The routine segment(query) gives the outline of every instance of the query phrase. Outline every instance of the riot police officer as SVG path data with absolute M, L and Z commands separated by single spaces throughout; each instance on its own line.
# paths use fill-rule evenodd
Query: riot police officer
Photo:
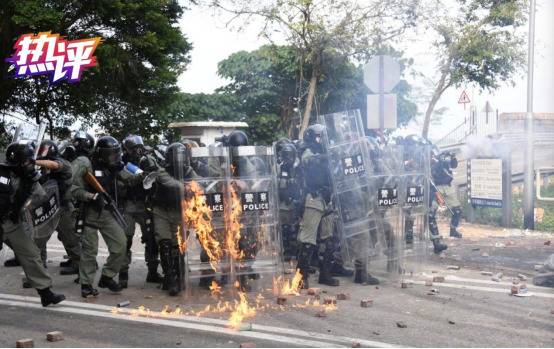
M 29 201 L 44 196 L 44 191 L 38 182 L 40 175 L 35 169 L 35 146 L 29 141 L 19 141 L 8 145 L 6 152 L 7 163 L 0 164 L 0 229 L 3 233 L 3 240 L 14 252 L 23 269 L 30 286 L 36 288 L 40 296 L 42 305 L 46 306 L 59 303 L 65 299 L 64 295 L 53 293 L 51 289 L 52 281 L 41 261 L 40 250 L 25 231 L 22 224 L 21 213 L 25 206 L 29 205 Z
M 277 183 L 279 198 L 279 213 L 283 244 L 283 251 L 285 262 L 296 256 L 296 243 L 299 219 L 301 214 L 302 189 L 301 180 L 301 172 L 298 165 L 296 147 L 290 141 L 280 145 L 278 141 L 275 146 L 278 162 L 277 179 Z
M 153 230 L 148 228 L 147 223 L 150 212 L 146 212 L 146 208 L 145 204 L 147 193 L 142 183 L 138 183 L 134 186 L 129 188 L 125 198 L 125 216 L 128 226 L 126 233 L 127 241 L 126 258 L 119 273 L 119 283 L 123 288 L 127 288 L 129 275 L 128 273 L 131 262 L 132 255 L 131 248 L 137 223 L 141 230 L 141 240 L 145 245 L 145 260 L 148 270 L 146 282 L 159 283 L 163 281 L 162 277 L 158 272 L 159 259 L 158 258 L 158 247 L 156 243 Z M 125 170 L 137 172 L 142 170 L 138 170 L 142 160 L 146 156 L 142 137 L 134 135 L 130 135 L 123 140 L 123 162 L 127 165 Z M 153 158 L 149 160 L 155 161 Z
M 303 139 L 305 148 L 300 157 L 304 175 L 304 186 L 306 194 L 303 215 L 301 220 L 298 234 L 299 250 L 297 267 L 302 275 L 304 288 L 308 288 L 308 278 L 310 261 L 317 248 L 318 236 L 323 252 L 320 256 L 320 264 L 319 283 L 331 286 L 339 286 L 339 281 L 333 278 L 331 274 L 333 246 L 332 239 L 332 232 L 327 229 L 319 229 L 322 218 L 333 213 L 331 202 L 331 194 L 332 190 L 326 154 L 323 144 L 324 126 L 320 124 L 315 124 L 308 127 L 304 133 Z
M 56 229 L 58 233 L 58 238 L 62 243 L 69 257 L 69 263 L 65 263 L 61 265 L 63 269 L 59 272 L 62 275 L 78 274 L 78 267 L 80 260 L 81 249 L 79 237 L 74 233 L 75 221 L 73 215 L 74 207 L 71 199 L 72 169 L 70 162 L 61 157 L 56 143 L 51 140 L 43 140 L 40 146 L 36 163 L 42 168 L 41 184 L 53 178 L 57 183 L 61 200 L 61 211 L 60 220 Z M 39 247 L 46 255 L 46 243 L 49 239 L 43 239 L 43 241 L 36 241 Z
M 116 218 L 116 214 L 108 209 L 106 199 L 84 177 L 87 172 L 93 175 L 117 206 L 122 207 L 121 199 L 124 190 L 141 182 L 143 178 L 123 170 L 121 146 L 117 140 L 110 136 L 104 136 L 99 139 L 95 147 L 90 160 L 82 156 L 75 161 L 81 159 L 74 168 L 72 192 L 73 198 L 81 203 L 83 211 L 82 254 L 79 267 L 79 278 L 81 286 L 81 295 L 85 297 L 98 295 L 98 291 L 92 287 L 96 272 L 96 259 L 98 252 L 98 230 L 108 246 L 109 256 L 103 267 L 98 287 L 107 288 L 113 292 L 121 292 L 122 286 L 112 278 L 119 273 L 125 258 L 126 238 L 124 230 Z
M 190 164 L 190 156 L 185 146 L 181 143 L 173 143 L 167 148 L 165 156 L 166 160 L 163 168 L 156 172 L 155 179 L 152 189 L 152 199 L 155 236 L 159 248 L 164 279 L 163 289 L 168 290 L 171 296 L 177 296 L 182 288 L 182 277 L 183 271 L 186 266 L 182 267 L 182 258 L 177 234 L 182 233 L 182 200 L 185 194 L 184 180 L 198 177 Z

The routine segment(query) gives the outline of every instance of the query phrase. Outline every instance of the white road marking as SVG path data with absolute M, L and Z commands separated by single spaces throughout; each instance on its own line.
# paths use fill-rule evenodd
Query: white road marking
M 506 288 L 498 288 L 479 286 L 465 285 L 461 284 L 445 283 L 435 283 L 432 285 L 439 287 L 444 287 L 473 290 L 490 292 L 510 294 L 510 289 Z M 534 291 L 528 291 L 534 297 L 550 298 L 554 299 L 554 294 Z M 421 285 L 425 285 L 425 281 L 414 281 L 414 284 Z
M 401 347 L 393 344 L 362 339 L 318 333 L 278 327 L 259 325 L 252 323 L 252 331 L 237 331 L 226 328 L 228 321 L 213 318 L 175 315 L 142 317 L 138 316 L 130 316 L 132 309 L 118 308 L 119 312 L 124 314 L 114 314 L 110 312 L 114 307 L 105 305 L 65 301 L 56 306 L 43 309 L 85 315 L 105 317 L 120 320 L 135 321 L 177 327 L 201 330 L 210 332 L 223 333 L 233 336 L 240 336 L 267 340 L 303 346 L 324 347 L 351 346 L 354 341 L 365 347 Z M 37 308 L 42 308 L 39 298 L 7 294 L 0 294 L 0 304 Z M 282 335 L 289 335 L 288 337 Z
M 460 277 L 453 275 L 447 275 L 444 280 L 452 281 L 456 281 L 473 283 L 484 284 L 494 285 L 511 286 L 512 282 L 503 281 L 497 282 L 490 280 L 477 279 Z M 525 281 L 522 281 L 527 284 L 527 288 L 531 289 L 535 289 L 545 291 L 546 293 L 551 292 L 554 294 L 554 290 L 551 288 L 532 285 Z M 527 280 L 530 282 L 533 280 Z

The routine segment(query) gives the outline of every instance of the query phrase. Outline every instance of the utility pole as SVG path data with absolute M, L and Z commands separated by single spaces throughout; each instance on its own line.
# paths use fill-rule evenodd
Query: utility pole
M 527 101 L 527 111 L 525 120 L 526 132 L 525 162 L 524 181 L 524 192 L 523 209 L 524 213 L 523 228 L 534 230 L 534 147 L 533 124 L 533 73 L 535 21 L 535 10 L 536 0 L 530 0 L 529 23 L 528 46 Z

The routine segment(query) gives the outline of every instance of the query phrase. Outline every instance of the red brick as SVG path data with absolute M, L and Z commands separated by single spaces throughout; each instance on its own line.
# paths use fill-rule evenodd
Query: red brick
M 256 344 L 251 342 L 240 343 L 240 348 L 256 348 Z
M 16 347 L 19 348 L 32 348 L 34 347 L 34 343 L 33 339 L 25 338 L 27 339 L 21 339 L 17 341 L 16 342 Z
M 60 341 L 64 339 L 63 334 L 63 332 L 59 331 L 54 331 L 47 333 L 47 340 L 51 342 L 55 342 Z
M 363 299 L 362 301 L 361 299 L 360 305 L 361 307 L 366 308 L 371 307 L 373 304 L 373 300 L 369 299 Z

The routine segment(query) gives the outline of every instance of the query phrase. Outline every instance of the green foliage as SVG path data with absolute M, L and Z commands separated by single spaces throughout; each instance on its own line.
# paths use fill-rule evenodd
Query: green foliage
M 0 14 L 2 18 L 1 31 L 0 56 L 7 57 L 13 53 L 12 45 L 21 34 L 51 31 L 73 39 L 101 36 L 103 40 L 96 50 L 95 54 L 99 65 L 84 72 L 81 81 L 75 84 L 64 82 L 49 86 L 47 77 L 43 76 L 14 80 L 9 74 L 6 62 L 0 60 L 0 111 L 18 112 L 33 120 L 49 119 L 52 133 L 59 126 L 61 130 L 79 120 L 88 125 L 96 124 L 118 138 L 132 132 L 150 136 L 157 135 L 166 126 L 155 121 L 159 115 L 173 100 L 177 92 L 176 79 L 189 61 L 190 44 L 176 25 L 184 10 L 176 0 L 102 0 L 96 1 L 24 0 L 4 0 L 0 6 Z
M 218 74 L 231 81 L 217 91 L 233 97 L 226 101 L 237 107 L 236 111 L 245 116 L 243 120 L 249 123 L 251 136 L 255 142 L 271 142 L 284 135 L 290 134 L 298 123 L 302 100 L 298 96 L 298 90 L 303 81 L 301 81 L 302 73 L 313 68 L 308 64 L 300 65 L 297 58 L 297 50 L 291 46 L 265 45 L 252 52 L 241 51 L 233 54 L 218 64 Z M 352 109 L 360 109 L 365 119 L 366 109 L 366 97 L 369 91 L 363 82 L 362 66 L 355 66 L 347 56 L 334 51 L 325 51 L 320 66 L 321 76 L 315 100 L 315 108 L 318 115 Z M 403 79 L 395 89 L 399 99 L 399 124 L 404 125 L 416 115 L 418 107 L 408 98 L 412 87 Z
M 458 0 L 458 9 L 452 14 L 444 14 L 444 11 L 437 11 L 436 15 L 431 17 L 430 24 L 435 30 L 439 37 L 435 44 L 437 55 L 440 59 L 437 69 L 440 75 L 426 112 L 423 130 L 423 137 L 427 136 L 431 118 L 436 104 L 445 90 L 452 86 L 458 87 L 464 84 L 474 84 L 483 90 L 493 90 L 498 88 L 501 83 L 512 80 L 516 72 L 522 67 L 525 60 L 524 40 L 515 30 L 525 22 L 526 0 Z M 443 8 L 449 5 L 442 4 Z

